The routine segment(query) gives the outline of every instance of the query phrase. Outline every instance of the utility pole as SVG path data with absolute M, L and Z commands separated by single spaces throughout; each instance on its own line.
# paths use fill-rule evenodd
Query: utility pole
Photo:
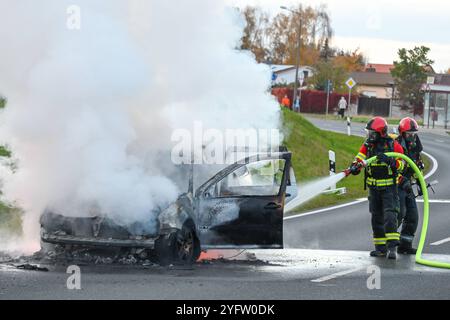
M 430 127 L 431 106 L 430 99 L 431 101 L 431 91 L 430 84 L 427 84 L 426 89 L 425 105 L 425 109 L 428 111 L 427 114 L 427 129 L 431 128 Z
M 285 6 L 281 6 L 280 8 L 291 12 L 299 16 L 299 28 L 297 32 L 298 33 L 297 42 L 296 64 L 295 82 L 294 85 L 293 105 L 297 108 L 297 105 L 298 93 L 299 73 L 301 56 L 301 41 L 302 23 L 302 19 L 301 12 L 296 11 L 288 8 Z M 297 112 L 300 110 L 296 110 Z
M 329 111 L 329 102 L 330 98 L 331 84 L 331 80 L 327 80 L 327 93 L 326 110 L 326 118 L 328 117 Z

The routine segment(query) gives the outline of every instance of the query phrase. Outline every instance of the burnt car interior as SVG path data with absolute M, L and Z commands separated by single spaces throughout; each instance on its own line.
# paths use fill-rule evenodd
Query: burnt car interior
M 280 191 L 284 172 L 285 160 L 275 159 L 277 160 L 266 160 L 248 164 L 239 168 L 213 186 L 208 191 L 210 196 L 214 197 L 243 196 L 268 196 L 277 195 Z

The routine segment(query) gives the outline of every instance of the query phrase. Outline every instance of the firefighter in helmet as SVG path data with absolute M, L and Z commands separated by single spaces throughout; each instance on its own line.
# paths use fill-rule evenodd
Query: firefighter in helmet
M 419 215 L 415 196 L 412 187 L 415 182 L 415 171 L 407 164 L 406 164 L 399 182 L 399 189 L 400 209 L 399 224 L 402 225 L 401 230 L 400 245 L 398 249 L 398 253 L 403 254 L 416 254 L 417 250 L 412 247 L 413 240 L 418 226 Z M 415 162 L 415 163 L 422 171 L 425 167 L 421 158 L 421 152 L 424 150 L 418 135 L 419 127 L 416 121 L 411 118 L 403 118 L 398 127 L 399 135 L 396 140 L 403 148 L 406 155 Z
M 372 216 L 373 241 L 376 249 L 369 254 L 373 257 L 387 257 L 390 259 L 397 259 L 397 246 L 399 245 L 400 235 L 398 232 L 398 225 L 399 203 L 397 186 L 399 174 L 404 168 L 404 164 L 403 160 L 389 157 L 385 154 L 389 152 L 394 152 L 403 154 L 403 149 L 400 144 L 388 135 L 388 125 L 385 119 L 380 117 L 376 117 L 369 121 L 366 127 L 367 139 L 361 148 L 350 168 L 351 173 L 358 175 L 364 166 L 366 166 L 365 160 L 369 159 L 376 156 L 378 159 L 365 168 L 365 187 L 369 186 L 369 209 Z

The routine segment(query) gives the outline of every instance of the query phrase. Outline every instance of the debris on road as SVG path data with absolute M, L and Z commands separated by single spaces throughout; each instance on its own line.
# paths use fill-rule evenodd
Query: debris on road
M 47 272 L 49 271 L 48 268 L 42 267 L 40 267 L 36 265 L 27 264 L 24 264 L 16 266 L 17 269 L 19 269 L 31 271 L 38 271 Z

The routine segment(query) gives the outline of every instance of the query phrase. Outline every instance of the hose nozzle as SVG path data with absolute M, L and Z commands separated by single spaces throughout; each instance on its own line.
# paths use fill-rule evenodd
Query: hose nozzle
M 350 176 L 351 175 L 358 175 L 361 171 L 361 169 L 367 165 L 367 162 L 363 161 L 355 161 L 349 168 L 343 171 L 344 172 L 346 177 Z

